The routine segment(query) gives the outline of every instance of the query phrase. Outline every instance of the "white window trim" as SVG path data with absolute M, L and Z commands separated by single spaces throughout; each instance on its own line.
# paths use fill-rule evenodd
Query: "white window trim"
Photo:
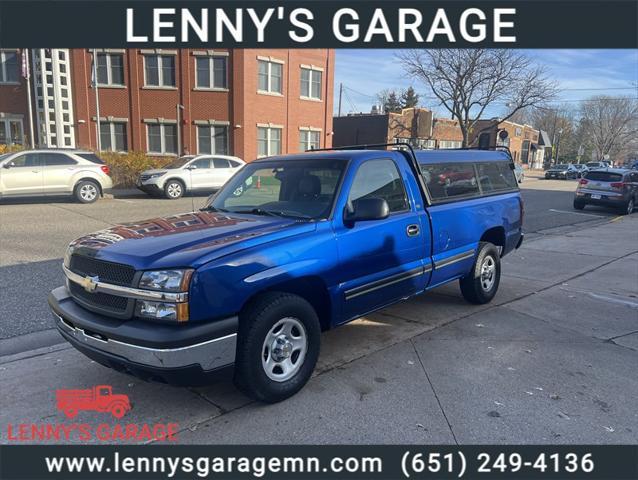
M 318 128 L 310 127 L 299 127 L 300 135 L 300 139 L 299 144 L 305 144 L 305 148 L 300 151 L 305 151 L 309 150 L 308 146 L 311 144 L 307 136 L 307 140 L 302 142 L 302 135 L 305 133 L 318 133 L 318 139 L 317 148 L 321 148 L 321 139 L 322 141 L 321 135 L 322 129 Z
M 152 155 L 173 156 L 177 156 L 177 153 L 171 152 L 166 152 L 165 137 L 165 125 L 176 125 L 176 121 L 146 121 L 146 130 L 147 152 L 148 154 Z M 160 139 L 161 151 L 159 152 L 150 150 L 150 135 L 149 126 L 154 126 L 159 124 L 160 128 Z
M 230 138 L 229 123 L 196 123 L 197 150 L 198 154 L 205 155 L 230 155 Z M 213 132 L 215 127 L 221 127 L 226 129 L 226 152 L 229 153 L 205 152 L 201 152 L 200 145 L 200 141 L 199 128 L 210 128 L 210 133 L 209 138 L 210 140 L 211 150 L 213 150 L 215 146 L 214 137 Z
M 461 148 L 462 144 L 462 141 L 452 140 L 439 140 L 438 148 L 441 149 L 452 149 Z
M 21 76 L 20 69 L 20 56 L 17 50 L 5 49 L 0 51 L 0 66 L 2 69 L 2 75 L 0 78 L 0 85 L 19 85 Z M 16 56 L 16 60 L 18 68 L 18 81 L 7 81 L 7 75 L 5 59 L 5 53 L 14 53 Z
M 307 70 L 310 72 L 309 81 L 309 88 L 308 95 L 304 95 L 304 92 L 300 92 L 300 99 L 319 102 L 323 101 L 322 95 L 324 77 L 322 68 L 309 65 L 301 65 L 301 70 Z M 319 93 L 319 97 L 312 97 L 312 88 L 313 72 L 321 72 L 321 79 Z M 301 76 L 300 74 L 300 91 L 301 89 Z
M 282 146 L 284 140 L 283 131 L 283 126 L 270 124 L 257 124 L 258 129 L 261 128 L 265 128 L 267 133 L 266 137 L 266 141 L 267 151 L 265 155 L 260 155 L 258 150 L 257 153 L 257 158 L 270 157 L 268 156 L 278 155 L 284 152 Z M 276 130 L 280 130 L 280 152 L 273 152 L 272 147 L 271 132 L 276 129 Z M 258 141 L 259 143 L 259 137 L 257 137 Z
M 116 143 L 115 140 L 115 132 L 114 125 L 117 124 L 125 126 L 126 137 L 126 141 L 125 150 L 116 150 L 112 148 L 110 151 L 116 152 L 120 153 L 128 151 L 128 136 L 127 121 L 101 120 L 101 125 L 105 124 L 109 125 L 110 147 L 114 147 Z M 100 134 L 101 136 L 101 131 Z
M 257 87 L 257 93 L 259 94 L 275 96 L 283 96 L 284 71 L 284 67 L 285 63 L 283 61 L 269 57 L 261 57 L 257 56 L 258 62 L 261 61 L 266 62 L 268 66 L 267 77 L 267 90 L 263 90 L 259 88 L 259 80 Z M 280 81 L 281 91 L 279 92 L 272 90 L 272 64 L 278 64 L 282 66 L 281 73 Z M 257 75 L 259 79 L 259 62 L 257 67 Z
M 111 57 L 114 55 L 122 56 L 122 60 L 123 74 L 124 72 L 124 54 L 120 53 L 110 52 L 98 52 L 98 55 L 106 55 L 107 79 L 107 83 L 97 83 L 99 87 L 105 87 L 124 88 L 126 87 L 125 83 L 114 83 L 112 78 Z
M 175 85 L 164 85 L 163 78 L 163 68 L 161 59 L 166 56 L 174 55 L 172 53 L 166 54 L 168 53 L 145 53 L 143 56 L 143 70 L 144 84 L 143 88 L 148 89 L 162 89 L 177 90 L 177 62 L 174 61 L 174 67 Z M 147 58 L 155 56 L 158 60 L 158 79 L 159 85 L 149 85 L 147 81 L 146 66 Z
M 21 142 L 19 145 L 25 145 L 24 129 L 23 118 L 15 116 L 7 116 L 3 118 L 0 116 L 0 123 L 5 133 L 5 137 L 7 141 L 6 145 L 10 146 L 16 144 L 12 142 L 11 134 L 10 123 L 13 122 L 19 123 L 20 127 L 20 132 Z
M 214 54 L 210 55 L 194 54 L 194 60 L 195 86 L 194 90 L 199 91 L 220 91 L 227 92 L 229 91 L 228 84 L 229 76 L 227 55 Z M 209 61 L 209 75 L 210 87 L 200 86 L 197 84 L 198 80 L 197 71 L 197 61 L 202 58 L 206 58 L 207 57 Z M 213 58 L 222 58 L 226 59 L 225 76 L 225 87 L 220 87 L 214 86 L 214 65 Z

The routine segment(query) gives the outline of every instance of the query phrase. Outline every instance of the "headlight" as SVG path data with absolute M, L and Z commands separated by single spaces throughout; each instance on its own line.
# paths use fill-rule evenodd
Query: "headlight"
M 183 292 L 188 290 L 189 284 L 194 270 L 189 269 L 187 270 L 173 270 L 151 271 L 144 272 L 139 283 L 139 287 L 144 289 L 157 290 L 171 292 Z
M 172 322 L 184 322 L 188 321 L 189 315 L 189 310 L 188 303 L 173 303 L 161 302 L 138 300 L 136 306 L 136 316 L 142 318 L 148 318 L 156 320 Z
M 166 174 L 168 172 L 161 172 L 157 173 L 149 174 L 147 178 L 150 179 L 157 178 L 162 176 Z

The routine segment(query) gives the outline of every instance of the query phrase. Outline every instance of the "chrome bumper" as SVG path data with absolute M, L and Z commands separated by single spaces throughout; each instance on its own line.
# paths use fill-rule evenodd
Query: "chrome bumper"
M 198 365 L 205 371 L 214 370 L 234 363 L 236 350 L 237 334 L 235 333 L 196 344 L 170 349 L 159 349 L 130 344 L 111 339 L 101 338 L 88 334 L 83 329 L 67 324 L 61 316 L 53 312 L 57 328 L 73 342 L 113 355 L 120 357 L 130 362 L 151 367 L 167 369 Z

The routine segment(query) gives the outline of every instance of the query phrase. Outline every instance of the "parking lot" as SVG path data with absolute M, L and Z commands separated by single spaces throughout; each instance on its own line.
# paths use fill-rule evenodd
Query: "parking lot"
M 67 243 L 82 234 L 122 222 L 188 211 L 203 204 L 206 197 L 188 197 L 175 201 L 123 194 L 87 206 L 59 200 L 52 202 L 11 201 L 0 204 L 0 291 L 3 311 L 0 329 L 2 396 L 0 415 L 3 424 L 41 421 L 59 416 L 53 400 L 56 388 L 87 388 L 96 384 L 108 384 L 129 395 L 134 407 L 127 422 L 178 422 L 181 442 L 201 443 L 521 443 L 634 443 L 638 438 L 638 414 L 636 410 L 638 350 L 638 215 L 620 218 L 615 213 L 595 208 L 576 213 L 571 206 L 575 181 L 528 179 L 523 184 L 527 238 L 522 248 L 505 259 L 501 288 L 493 304 L 475 307 L 464 303 L 454 283 L 324 334 L 322 352 L 316 376 L 300 394 L 281 404 L 266 406 L 250 402 L 227 381 L 202 389 L 184 389 L 144 383 L 94 364 L 66 345 L 60 345 L 46 303 L 47 292 L 63 283 L 60 264 Z M 97 421 L 97 414 L 86 412 L 81 421 Z

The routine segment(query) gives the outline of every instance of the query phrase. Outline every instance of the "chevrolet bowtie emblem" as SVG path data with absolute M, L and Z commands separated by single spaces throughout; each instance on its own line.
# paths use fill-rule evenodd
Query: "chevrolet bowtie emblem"
M 99 281 L 99 277 L 97 276 L 87 276 L 82 279 L 80 285 L 88 292 L 94 292 L 97 287 L 97 285 Z

